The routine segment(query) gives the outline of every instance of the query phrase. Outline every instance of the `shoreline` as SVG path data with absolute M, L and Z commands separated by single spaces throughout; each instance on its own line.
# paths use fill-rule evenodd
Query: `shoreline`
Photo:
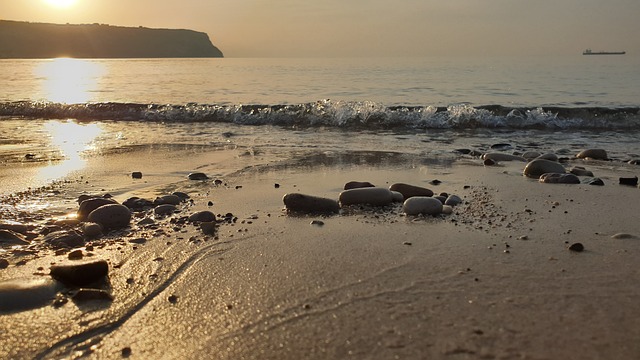
M 75 212 L 73 198 L 80 192 L 111 193 L 119 202 L 130 196 L 151 196 L 179 190 L 192 196 L 174 216 L 157 220 L 152 227 L 133 225 L 131 229 L 92 242 L 93 250 L 82 249 L 86 259 L 104 259 L 110 264 L 107 289 L 113 300 L 74 301 L 3 314 L 2 331 L 12 339 L 0 357 L 36 356 L 42 358 L 84 354 L 104 358 L 164 356 L 170 358 L 294 358 L 506 358 L 636 358 L 640 352 L 635 340 L 640 334 L 638 295 L 640 274 L 635 268 L 635 257 L 640 251 L 640 227 L 636 223 L 638 189 L 615 184 L 617 177 L 634 175 L 633 166 L 596 161 L 570 161 L 588 167 L 604 180 L 606 186 L 545 184 L 521 176 L 524 163 L 502 162 L 495 166 L 483 166 L 481 160 L 464 157 L 452 162 L 421 163 L 420 156 L 386 157 L 374 152 L 348 164 L 349 153 L 332 161 L 315 156 L 289 162 L 259 161 L 253 165 L 238 167 L 238 151 L 220 152 L 217 158 L 162 154 L 166 162 L 148 165 L 164 171 L 142 170 L 144 184 L 129 178 L 135 154 L 120 154 L 91 160 L 102 169 L 79 181 L 58 184 L 54 198 L 70 199 L 61 208 Z M 336 198 L 344 183 L 354 180 L 368 181 L 383 188 L 399 181 L 459 195 L 465 201 L 450 215 L 407 217 L 397 205 L 380 209 L 364 207 L 335 216 L 292 216 L 283 212 L 282 195 L 294 192 Z M 67 255 L 42 250 L 19 266 L 12 260 L 8 268 L 0 270 L 0 281 L 23 278 L 47 278 L 52 263 L 68 263 Z M 220 222 L 216 236 L 206 236 L 195 226 L 175 220 L 206 209 L 222 216 L 230 212 L 237 221 Z M 186 174 L 199 169 L 213 176 L 206 182 L 185 180 Z M 568 251 L 569 244 L 583 243 L 583 253 Z M 225 163 L 245 170 L 225 172 Z M 216 187 L 213 181 L 218 175 L 224 182 Z M 629 234 L 628 238 L 611 238 L 619 233 Z M 436 178 L 442 182 L 436 186 L 428 183 Z M 143 237 L 144 243 L 129 242 Z M 310 224 L 319 219 L 324 225 Z

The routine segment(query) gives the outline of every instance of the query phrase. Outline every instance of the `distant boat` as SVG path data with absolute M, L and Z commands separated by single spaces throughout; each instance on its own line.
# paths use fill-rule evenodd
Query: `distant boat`
M 583 55 L 623 55 L 627 53 L 625 51 L 615 52 L 597 51 L 595 52 L 590 49 L 586 49 L 583 53 Z

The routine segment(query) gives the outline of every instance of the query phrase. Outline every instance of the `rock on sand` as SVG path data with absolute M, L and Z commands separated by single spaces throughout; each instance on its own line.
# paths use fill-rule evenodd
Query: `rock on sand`
M 120 229 L 128 226 L 131 219 L 131 211 L 126 206 L 119 204 L 111 204 L 102 206 L 94 210 L 89 214 L 88 219 L 90 221 L 101 225 L 105 230 L 112 229 Z
M 548 173 L 540 175 L 539 182 L 543 183 L 560 184 L 580 184 L 580 179 L 576 175 L 572 174 Z
M 544 159 L 535 159 L 527 164 L 524 169 L 523 175 L 528 177 L 538 179 L 542 174 L 549 173 L 566 173 L 565 169 L 563 165 L 559 163 Z
M 287 211 L 301 213 L 339 213 L 339 205 L 337 201 L 331 199 L 296 193 L 291 193 L 283 195 L 283 201 Z
M 603 149 L 586 149 L 577 154 L 576 157 L 582 159 L 607 160 L 608 160 L 607 152 Z
M 390 204 L 394 201 L 394 195 L 392 191 L 388 189 L 376 187 L 368 187 L 366 188 L 359 188 L 347 190 L 340 193 L 339 198 L 339 202 L 341 206 L 364 204 L 368 204 L 374 206 L 382 206 Z
M 430 197 L 434 194 L 432 190 L 422 187 L 412 185 L 403 183 L 397 183 L 390 185 L 389 190 L 398 192 L 402 194 L 405 200 L 413 196 L 421 196 Z
M 437 215 L 442 213 L 443 207 L 443 203 L 439 200 L 432 197 L 419 196 L 414 196 L 404 201 L 403 207 L 403 212 L 408 215 L 417 215 L 421 214 L 428 215 Z
M 82 262 L 71 262 L 67 264 L 55 265 L 50 268 L 50 275 L 54 278 L 66 284 L 80 287 L 85 286 L 102 279 L 108 275 L 108 263 L 104 260 L 94 260 L 96 261 Z

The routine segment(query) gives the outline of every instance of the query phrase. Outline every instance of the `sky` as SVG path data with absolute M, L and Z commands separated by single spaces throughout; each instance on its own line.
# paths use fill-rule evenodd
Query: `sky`
M 370 57 L 443 56 L 499 56 L 518 55 L 539 56 L 580 54 L 584 49 L 615 51 L 625 50 L 629 55 L 640 54 L 640 20 L 640 0 L 324 0 L 320 1 L 302 0 L 57 0 L 72 3 L 66 7 L 53 5 L 54 0 L 0 0 L 0 19 L 36 22 L 85 24 L 98 23 L 122 26 L 135 26 L 190 29 L 207 33 L 214 44 L 221 49 L 226 57 Z

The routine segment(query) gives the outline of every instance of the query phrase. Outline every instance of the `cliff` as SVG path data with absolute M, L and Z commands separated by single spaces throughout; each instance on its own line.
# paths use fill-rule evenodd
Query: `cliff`
M 62 57 L 85 58 L 167 58 L 190 57 L 223 57 L 222 52 L 212 44 L 206 33 L 180 29 L 160 29 L 123 27 L 100 24 L 67 25 L 23 22 L 0 20 L 0 58 L 49 58 Z

